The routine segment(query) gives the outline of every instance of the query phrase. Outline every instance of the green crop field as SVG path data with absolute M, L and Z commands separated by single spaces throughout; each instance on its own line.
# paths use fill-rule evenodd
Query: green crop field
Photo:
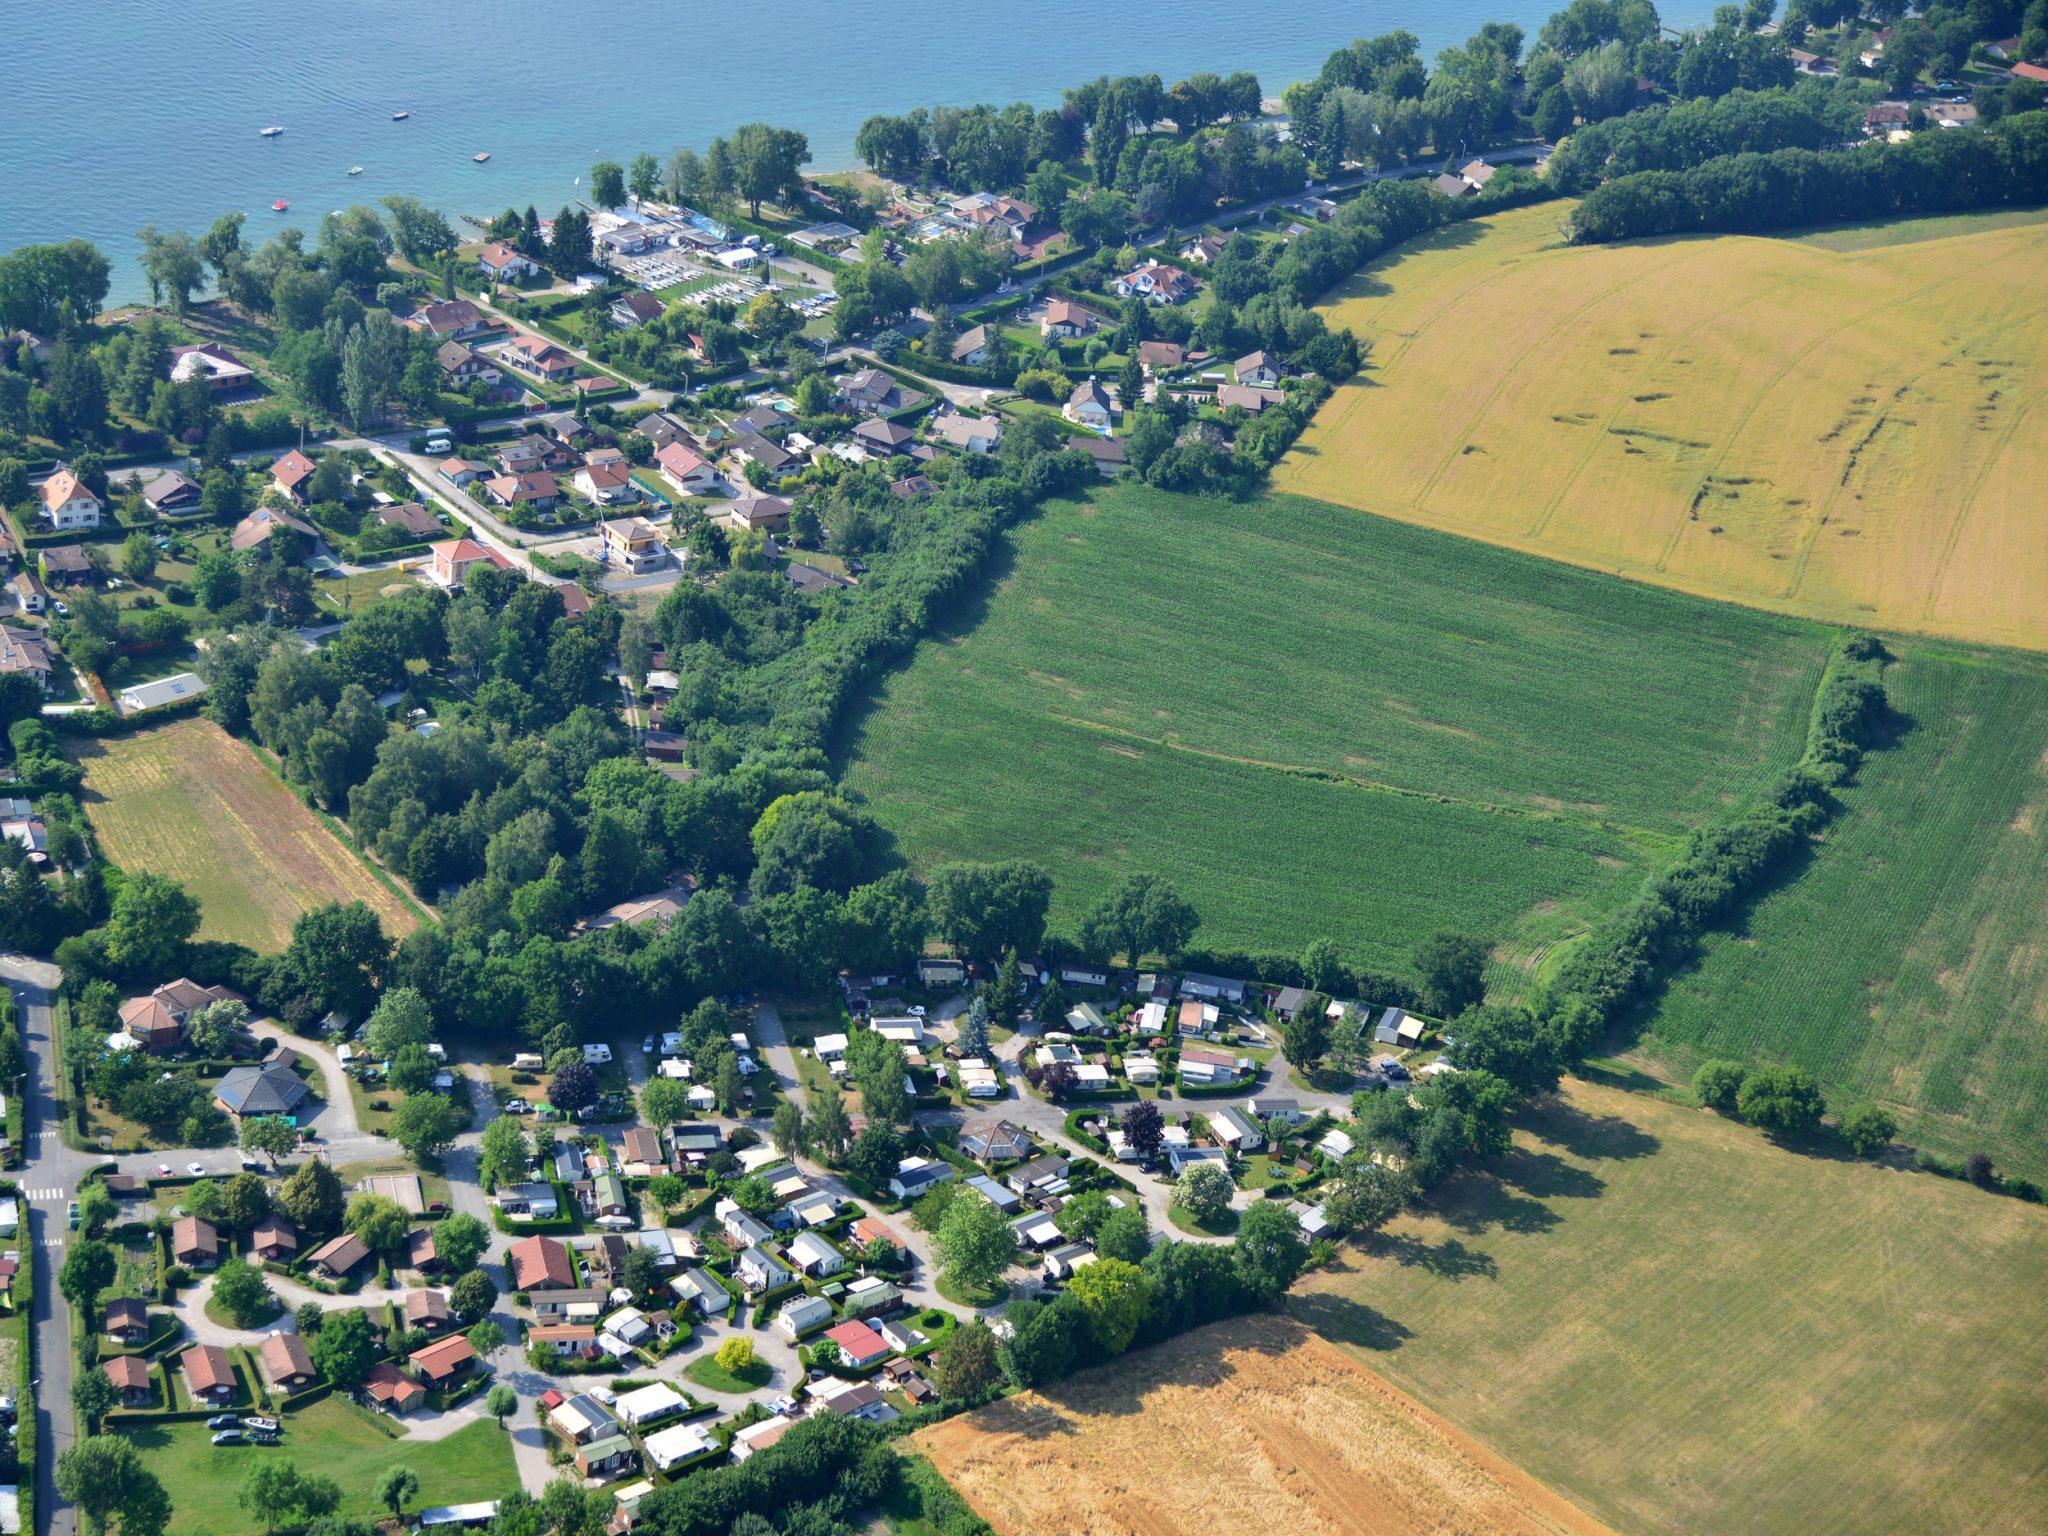
M 1817 854 L 1800 877 L 1763 898 L 1739 932 L 1710 936 L 1700 965 L 1677 978 L 1650 1023 L 1643 1049 L 1662 1066 L 1686 1072 L 1702 1056 L 1791 1059 L 1815 1071 L 1838 1104 L 1870 1096 L 1897 1110 L 1910 1140 L 1958 1154 L 1984 1150 L 2013 1170 L 2048 1178 L 2048 849 L 2048 666 L 2010 654 L 1975 655 L 1926 643 L 1907 647 L 1888 675 L 1889 690 L 1914 727 L 1893 748 L 1869 758 Z
M 1320 934 L 1373 963 L 1399 964 L 1419 938 L 1446 925 L 1485 935 L 1521 965 L 1633 891 L 1647 866 L 1798 756 L 1830 635 L 1804 623 L 1694 600 L 1288 496 L 1240 504 L 1119 486 L 1083 504 L 1059 504 L 1016 533 L 1013 563 L 983 607 L 925 646 L 842 742 L 850 776 L 919 868 L 956 858 L 1036 857 L 1058 882 L 1055 921 L 1069 921 L 1121 873 L 1149 869 L 1174 880 L 1205 915 L 1202 942 L 1293 950 Z
M 1430 1212 L 1407 1216 L 1289 1297 L 1288 1312 L 1618 1531 L 1646 1536 L 1868 1536 L 1939 1531 L 2018 1536 L 2048 1527 L 2048 1390 L 2041 1340 L 2048 1323 L 2048 1211 L 1920 1173 L 1780 1150 L 1750 1130 L 1708 1113 L 1609 1088 L 1571 1082 L 1563 1103 L 1530 1113 L 1511 1156 L 1448 1187 Z

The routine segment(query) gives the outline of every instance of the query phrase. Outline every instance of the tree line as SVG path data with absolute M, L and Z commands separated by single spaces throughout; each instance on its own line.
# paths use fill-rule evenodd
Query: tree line
M 1791 149 L 1717 157 L 1679 171 L 1650 170 L 1620 177 L 1594 189 L 1572 210 L 1570 239 L 1585 244 L 1678 233 L 1763 231 L 1846 220 L 1953 212 L 2048 201 L 2048 113 L 2035 111 L 2001 119 L 1981 131 L 1916 135 L 1900 143 L 1873 143 L 1841 151 Z

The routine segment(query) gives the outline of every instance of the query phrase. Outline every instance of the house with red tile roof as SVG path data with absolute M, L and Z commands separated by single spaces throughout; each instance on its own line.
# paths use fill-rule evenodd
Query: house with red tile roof
M 316 468 L 315 462 L 302 451 L 294 449 L 278 459 L 272 467 L 272 481 L 277 488 L 294 501 L 303 502 L 307 499 L 305 489 Z
M 430 547 L 430 556 L 425 573 L 434 584 L 452 590 L 462 587 L 470 570 L 480 564 L 488 564 L 499 569 L 509 568 L 511 562 L 495 550 L 468 538 L 437 542 Z

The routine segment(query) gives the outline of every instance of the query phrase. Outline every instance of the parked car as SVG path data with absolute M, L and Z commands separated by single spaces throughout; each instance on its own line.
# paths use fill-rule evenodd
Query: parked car
M 203 1164 L 196 1160 L 187 1164 L 187 1172 L 195 1177 L 202 1177 L 207 1173 Z
M 211 1443 L 215 1447 L 240 1445 L 245 1443 L 246 1438 L 241 1431 L 234 1429 L 228 1429 L 212 1434 Z
M 157 1167 L 157 1176 L 163 1178 L 168 1178 L 172 1176 L 173 1170 L 168 1163 L 160 1163 Z
M 67 1213 L 69 1228 L 74 1231 L 80 1228 L 82 1220 L 80 1205 L 75 1201 L 69 1203 Z
M 640 1049 L 645 1054 L 652 1054 L 654 1049 L 655 1040 L 653 1035 L 648 1035 L 643 1038 Z
M 220 1430 L 240 1427 L 240 1417 L 234 1413 L 223 1413 L 208 1418 L 205 1422 L 206 1427 L 211 1430 Z

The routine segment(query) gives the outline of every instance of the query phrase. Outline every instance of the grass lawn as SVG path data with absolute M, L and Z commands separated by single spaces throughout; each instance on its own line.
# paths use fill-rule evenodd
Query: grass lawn
M 248 1469 L 262 1459 L 284 1457 L 308 1472 L 333 1478 L 343 1489 L 342 1513 L 381 1519 L 385 1512 L 375 1499 L 376 1480 L 390 1467 L 404 1464 L 416 1473 L 422 1486 L 414 1508 L 497 1498 L 519 1484 L 508 1435 L 493 1423 L 479 1421 L 440 1441 L 391 1438 L 368 1411 L 334 1397 L 286 1417 L 282 1448 L 213 1447 L 203 1423 L 158 1424 L 124 1431 L 166 1489 L 174 1509 L 168 1536 L 258 1536 L 262 1527 L 241 1508 L 236 1498 Z
M 1145 870 L 1168 878 L 1203 915 L 1202 944 L 1293 952 L 1320 935 L 1372 966 L 1403 967 L 1422 938 L 1449 927 L 1496 944 L 1496 986 L 1511 994 L 1548 949 L 1634 893 L 1646 870 L 1797 758 L 1830 637 L 1815 627 L 1597 577 L 1294 497 L 1239 503 L 1119 486 L 1084 504 L 1058 503 L 1013 535 L 1014 559 L 989 596 L 925 644 L 839 743 L 848 776 L 919 869 L 958 859 L 1035 858 L 1055 877 L 1054 926 L 1071 926 L 1119 876 Z
M 956 1305 L 974 1309 L 980 1309 L 999 1305 L 1008 1297 L 1010 1290 L 1009 1283 L 1000 1278 L 985 1286 L 975 1287 L 964 1285 L 942 1271 L 935 1280 L 934 1287 L 940 1296 Z
M 387 887 L 245 746 L 205 719 L 189 718 L 123 737 L 75 743 L 72 750 L 87 772 L 82 800 L 108 857 L 125 868 L 159 873 L 179 880 L 201 902 L 201 938 L 239 941 L 266 953 L 284 949 L 297 915 L 329 901 L 365 900 L 390 934 L 402 935 L 417 925 L 413 911 Z
M 203 1308 L 206 1318 L 216 1326 L 247 1331 L 261 1328 L 276 1318 L 282 1310 L 282 1306 L 273 1299 L 269 1309 L 265 1314 L 247 1322 L 240 1321 L 229 1314 L 210 1294 Z
M 337 620 L 389 593 L 406 590 L 419 584 L 413 574 L 396 568 L 368 570 L 351 576 L 315 580 L 314 597 L 328 620 Z
M 1776 1536 L 1919 1531 L 2038 1532 L 2048 1501 L 2048 1386 L 2039 1343 L 2048 1321 L 2048 1211 L 1913 1171 L 1780 1150 L 1753 1131 L 1704 1111 L 1573 1080 L 1560 1104 L 1530 1115 L 1496 1169 L 1462 1178 L 1433 1203 L 1298 1287 L 1285 1310 L 1620 1531 Z
M 1266 1153 L 1257 1153 L 1243 1159 L 1243 1176 L 1239 1181 L 1240 1187 L 1249 1192 L 1256 1192 L 1263 1189 L 1272 1182 L 1272 1170 L 1271 1159 Z
M 1170 1205 L 1168 1212 L 1170 1222 L 1179 1231 L 1197 1236 L 1226 1237 L 1235 1233 L 1239 1224 L 1239 1213 L 1233 1208 L 1228 1208 L 1212 1221 L 1198 1221 L 1177 1205 Z
M 1817 1074 L 1838 1110 L 1864 1097 L 1881 1101 L 1899 1117 L 1905 1139 L 1959 1156 L 1982 1150 L 2008 1170 L 2048 1180 L 2048 889 L 2043 839 L 2048 836 L 2048 664 L 2008 653 L 1966 653 L 1938 642 L 1904 645 L 1886 680 L 1895 706 L 1914 723 L 1893 748 L 1870 755 L 1841 799 L 1844 808 L 1798 877 L 1767 892 L 1735 930 L 1709 936 L 1698 963 L 1679 973 L 1648 1020 L 1640 1051 L 1659 1070 L 1682 1079 L 1705 1057 L 1794 1061 Z
M 728 1394 L 739 1394 L 756 1390 L 766 1385 L 772 1375 L 772 1369 L 767 1362 L 757 1358 L 750 1366 L 739 1372 L 729 1371 L 718 1363 L 713 1353 L 707 1353 L 692 1362 L 684 1371 L 687 1380 L 709 1391 Z
M 352 1075 L 348 1078 L 351 1103 L 358 1122 L 364 1133 L 379 1136 L 387 1135 L 397 1106 L 405 1096 L 386 1082 L 366 1086 Z
M 1379 342 L 1361 379 L 1338 390 L 1276 473 L 1279 487 L 1679 590 L 1822 619 L 2038 649 L 2048 648 L 2048 547 L 2029 508 L 2038 501 L 2039 393 L 2048 363 L 2048 247 L 2038 215 L 1921 221 L 1786 240 L 1732 236 L 1567 247 L 1555 203 L 1445 228 L 1356 275 L 1322 307 L 1329 318 Z

